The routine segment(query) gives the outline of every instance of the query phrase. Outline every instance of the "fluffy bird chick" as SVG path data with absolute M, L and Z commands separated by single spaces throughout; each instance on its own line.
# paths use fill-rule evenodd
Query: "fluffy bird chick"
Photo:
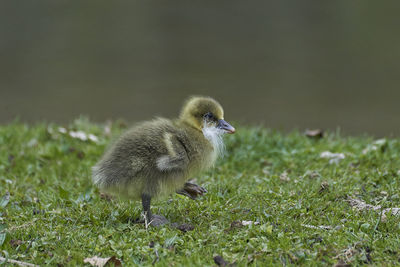
M 150 210 L 151 199 L 164 196 L 176 192 L 195 198 L 205 192 L 203 188 L 187 182 L 188 179 L 197 173 L 211 167 L 224 148 L 222 137 L 223 133 L 234 133 L 235 129 L 224 120 L 224 113 L 220 103 L 209 97 L 191 97 L 184 105 L 178 119 L 172 120 L 160 118 L 138 124 L 123 134 L 117 142 L 110 147 L 103 157 L 93 168 L 93 183 L 103 191 L 109 192 L 122 197 L 133 199 L 141 199 L 146 218 L 154 227 L 169 222 L 162 216 L 152 214 Z

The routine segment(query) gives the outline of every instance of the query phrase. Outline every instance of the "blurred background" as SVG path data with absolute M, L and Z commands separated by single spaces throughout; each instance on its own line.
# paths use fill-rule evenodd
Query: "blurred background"
M 399 1 L 297 1 L 65 1 L 18 1 L 10 0 L 0 2 L 0 124 L 17 119 L 32 123 L 45 120 L 66 123 L 84 113 L 97 122 L 113 119 L 122 118 L 130 122 L 152 118 L 156 115 L 172 117 L 177 115 L 184 99 L 193 94 L 214 96 L 224 106 L 227 120 L 241 122 L 247 125 L 262 125 L 284 131 L 310 128 L 339 129 L 346 134 L 371 134 L 377 136 L 399 136 L 400 92 L 400 36 Z

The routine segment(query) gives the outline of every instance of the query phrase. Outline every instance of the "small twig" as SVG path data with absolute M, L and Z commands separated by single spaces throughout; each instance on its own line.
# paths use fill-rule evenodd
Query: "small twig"
M 312 229 L 321 229 L 326 230 L 330 230 L 333 228 L 330 226 L 325 226 L 323 225 L 317 226 L 305 224 L 302 224 L 301 226 Z
M 5 263 L 9 263 L 16 264 L 20 266 L 39 267 L 39 265 L 37 265 L 33 264 L 20 261 L 9 259 L 3 258 L 5 257 L 0 257 L 0 261 L 2 261 L 1 264 Z

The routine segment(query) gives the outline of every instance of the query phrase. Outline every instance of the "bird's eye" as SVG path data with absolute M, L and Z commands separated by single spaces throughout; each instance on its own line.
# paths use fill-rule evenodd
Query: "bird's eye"
M 214 115 L 210 112 L 206 113 L 203 117 L 205 118 L 203 119 L 210 120 L 214 119 Z

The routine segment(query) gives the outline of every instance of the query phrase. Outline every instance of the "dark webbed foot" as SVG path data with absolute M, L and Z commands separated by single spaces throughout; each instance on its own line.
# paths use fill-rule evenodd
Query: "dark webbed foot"
M 158 227 L 169 223 L 169 222 L 164 216 L 160 215 L 156 215 L 152 214 L 150 219 L 144 215 L 143 218 L 139 218 L 133 219 L 129 218 L 128 221 L 129 222 L 136 224 L 146 224 L 154 227 Z M 144 219 L 145 218 L 147 219 Z
M 195 199 L 204 194 L 208 191 L 204 188 L 195 184 L 187 182 L 188 183 L 185 183 L 183 188 L 177 191 L 176 193 L 187 196 L 188 197 L 192 199 Z
M 160 215 L 155 215 L 153 214 L 151 218 L 150 224 L 151 226 L 158 227 L 169 223 L 169 222 L 164 216 Z
M 152 214 L 150 208 L 151 196 L 147 194 L 142 194 L 142 202 L 144 214 L 145 221 L 144 219 L 142 222 L 146 223 L 146 229 L 148 224 L 149 225 L 156 227 L 161 226 L 165 224 L 169 223 L 169 222 L 165 217 L 160 215 L 156 215 Z

